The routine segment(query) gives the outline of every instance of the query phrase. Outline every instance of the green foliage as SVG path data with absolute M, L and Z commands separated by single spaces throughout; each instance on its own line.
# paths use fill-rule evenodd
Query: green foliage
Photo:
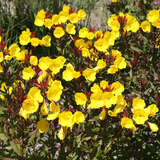
M 44 1 L 44 0 L 8 0 L 4 1 L 0 1 L 0 8 L 1 8 L 0 12 L 1 16 L 0 21 L 0 27 L 6 34 L 6 41 L 8 45 L 9 45 L 14 42 L 18 41 L 18 38 L 21 32 L 22 31 L 26 28 L 29 28 L 34 31 L 37 31 L 37 29 L 34 25 L 34 19 L 36 14 L 40 9 L 44 9 L 52 13 L 58 13 L 61 9 L 64 4 L 65 4 L 65 0 L 55 0 L 57 1 L 48 0 Z

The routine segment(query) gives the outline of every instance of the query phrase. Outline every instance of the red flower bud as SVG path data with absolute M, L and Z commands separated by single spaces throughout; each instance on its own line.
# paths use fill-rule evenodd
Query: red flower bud
M 51 15 L 47 10 L 45 17 L 46 18 L 50 18 L 51 16 Z
M 124 112 L 123 115 L 123 117 L 129 117 L 128 113 L 126 112 Z
M 32 32 L 31 36 L 33 39 L 36 35 L 36 32 Z

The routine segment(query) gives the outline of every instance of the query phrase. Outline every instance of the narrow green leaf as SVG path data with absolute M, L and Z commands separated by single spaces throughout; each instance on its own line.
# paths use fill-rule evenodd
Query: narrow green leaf
M 10 144 L 11 145 L 13 150 L 20 156 L 22 155 L 22 153 L 20 145 L 17 139 L 15 139 L 11 141 Z
M 5 143 L 6 143 L 8 139 L 4 133 L 0 133 L 0 139 Z
M 132 49 L 137 52 L 144 52 L 142 50 L 136 47 L 132 46 L 131 45 L 131 49 Z

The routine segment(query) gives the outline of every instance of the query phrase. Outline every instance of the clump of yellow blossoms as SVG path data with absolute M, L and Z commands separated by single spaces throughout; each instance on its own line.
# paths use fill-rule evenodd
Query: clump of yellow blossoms
M 153 132 L 157 132 L 158 130 L 158 126 L 154 123 L 148 122 L 148 118 L 151 116 L 153 116 L 159 111 L 158 107 L 154 104 L 152 104 L 145 108 L 146 105 L 144 100 L 138 97 L 134 98 L 133 97 L 132 107 L 131 111 L 132 111 L 133 116 L 132 116 L 133 120 L 131 119 L 127 117 L 123 117 L 121 120 L 121 126 L 124 128 L 133 129 L 131 130 L 136 130 L 136 128 L 133 122 L 133 121 L 134 120 L 136 124 L 141 125 L 142 125 L 147 121 L 147 124 L 148 124 L 150 128 Z
M 32 34 L 29 28 L 27 28 L 26 31 L 22 31 L 21 35 L 19 37 L 19 43 L 23 46 L 28 45 L 29 43 L 34 47 L 38 47 L 39 45 L 47 47 L 50 47 L 51 45 L 51 37 L 48 35 L 45 36 L 40 39 L 36 37 L 32 36 Z
M 119 15 L 117 15 L 113 14 L 108 20 L 107 22 L 109 27 L 111 27 L 112 31 L 118 31 L 122 30 L 124 32 L 129 32 L 129 31 L 133 32 L 137 32 L 139 29 L 140 25 L 138 21 L 137 22 L 136 18 L 127 13 L 124 13 L 120 12 Z
M 58 14 L 50 15 L 45 11 L 43 9 L 38 12 L 35 18 L 34 24 L 39 27 L 45 26 L 51 33 L 39 38 L 28 28 L 21 33 L 19 37 L 19 45 L 16 43 L 11 44 L 8 49 L 8 54 L 0 52 L 0 73 L 3 73 L 3 65 L 1 65 L 3 61 L 9 61 L 15 58 L 17 60 L 24 66 L 20 74 L 21 78 L 27 83 L 29 83 L 31 87 L 28 92 L 27 95 L 22 98 L 21 107 L 19 111 L 19 115 L 26 119 L 30 118 L 31 114 L 36 112 L 40 112 L 39 120 L 37 124 L 37 128 L 41 134 L 49 130 L 49 122 L 52 121 L 58 120 L 60 127 L 58 134 L 59 139 L 63 140 L 66 137 L 68 128 L 72 129 L 75 124 L 85 123 L 85 115 L 81 111 L 73 110 L 64 105 L 64 99 L 68 100 L 68 98 L 75 100 L 74 104 L 78 105 L 79 109 L 100 109 L 101 111 L 99 115 L 100 120 L 104 120 L 107 115 L 111 117 L 120 117 L 122 128 L 136 130 L 136 124 L 141 125 L 147 124 L 153 132 L 158 132 L 158 127 L 155 123 L 148 122 L 149 117 L 153 116 L 158 112 L 158 108 L 155 104 L 151 104 L 147 108 L 144 100 L 138 97 L 134 98 L 131 109 L 128 107 L 125 98 L 123 95 L 124 89 L 124 85 L 118 81 L 110 83 L 105 79 L 98 84 L 99 79 L 98 75 L 102 70 L 106 74 L 115 74 L 119 70 L 124 69 L 128 66 L 122 53 L 118 50 L 111 48 L 119 37 L 125 33 L 130 32 L 137 32 L 141 28 L 145 32 L 151 32 L 151 24 L 156 27 L 160 28 L 159 10 L 153 10 L 148 13 L 147 17 L 148 21 L 143 21 L 140 25 L 136 18 L 127 13 L 119 13 L 119 15 L 113 14 L 107 21 L 108 25 L 111 29 L 111 31 L 94 31 L 94 29 L 82 28 L 78 31 L 76 25 L 80 20 L 84 20 L 86 16 L 85 11 L 81 9 L 76 12 L 71 10 L 68 6 L 64 6 L 62 10 Z M 63 56 L 63 54 L 54 58 L 48 56 L 39 58 L 37 56 L 33 56 L 30 49 L 21 49 L 20 46 L 29 46 L 36 47 L 41 46 L 50 47 L 53 41 L 58 43 L 66 39 L 64 38 L 69 38 L 73 43 L 73 50 L 76 57 L 78 55 L 81 60 L 78 67 L 73 62 L 69 62 L 67 58 Z M 12 94 L 12 87 L 8 86 L 3 82 L 0 89 L 10 95 Z M 76 84 L 71 97 L 65 95 L 66 91 L 71 90 L 66 84 Z M 84 85 L 87 85 L 91 83 L 89 93 Z M 1 100 L 5 100 L 4 96 L 0 95 Z M 127 114 L 129 109 L 131 115 Z M 85 63 L 81 65 L 80 63 L 84 61 Z M 112 1 L 113 3 L 117 2 L 116 0 Z M 79 88 L 76 88 L 77 83 Z M 22 81 L 23 87 L 24 89 L 24 85 Z

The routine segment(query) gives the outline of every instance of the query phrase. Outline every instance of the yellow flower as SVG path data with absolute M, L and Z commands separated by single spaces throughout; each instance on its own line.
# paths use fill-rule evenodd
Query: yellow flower
M 38 102 L 31 98 L 26 98 L 28 99 L 25 99 L 22 106 L 23 110 L 25 110 L 26 113 L 31 114 L 37 111 L 39 107 L 39 106 Z
M 19 115 L 23 117 L 24 119 L 28 119 L 30 115 L 31 114 L 28 114 L 21 106 L 19 113 Z
M 105 107 L 108 108 L 109 108 L 114 104 L 116 104 L 117 100 L 117 96 L 113 95 L 112 92 L 104 92 L 102 96 L 103 96 L 102 99 L 103 97 L 103 102 Z
M 93 93 L 92 93 L 90 97 L 90 102 L 91 102 L 88 106 L 88 108 L 94 109 L 103 107 L 104 105 L 104 101 L 103 92 L 101 91 Z
M 12 89 L 12 87 L 8 87 L 4 81 L 1 85 L 1 89 L 0 90 L 10 95 L 12 94 L 13 87 Z M 3 97 L 3 96 L 2 95 L 2 97 Z
M 51 88 L 50 86 L 47 92 L 47 97 L 50 101 L 54 100 L 55 102 L 59 101 L 60 97 L 62 93 L 63 85 L 62 87 L 61 81 L 56 80 L 54 81 L 53 82 Z
M 54 81 L 52 76 L 50 75 L 49 74 L 47 79 L 48 81 L 48 86 L 51 87 Z
M 109 115 L 114 117 L 118 115 L 119 113 L 123 112 L 123 111 L 125 107 L 125 105 L 117 104 L 114 109 L 112 113 L 112 111 L 108 112 Z M 117 97 L 117 99 L 118 99 L 118 98 Z
M 70 9 L 70 7 L 65 5 L 64 4 L 62 11 L 63 9 L 63 12 L 69 13 Z
M 143 31 L 146 32 L 150 32 L 151 30 L 151 26 L 149 22 L 148 21 L 144 21 L 140 24 L 142 25 L 140 26 Z
M 73 73 L 73 77 L 77 79 L 78 78 L 81 76 L 81 73 L 76 71 Z
M 31 34 L 30 29 L 28 28 L 24 31 L 22 31 L 21 35 L 19 37 L 19 43 L 22 45 L 28 45 L 29 42 L 30 44 L 31 36 L 30 38 Z
M 50 66 L 49 67 L 49 68 L 52 72 L 52 74 L 56 74 L 59 73 L 62 68 L 63 68 L 64 64 L 66 61 L 65 57 L 61 56 L 57 57 L 56 59 L 52 59 L 51 62 Z
M 112 52 L 112 56 L 116 58 L 119 57 L 123 56 L 122 55 L 122 53 L 120 51 L 112 49 L 111 52 Z
M 98 51 L 102 52 L 106 52 L 109 46 L 108 40 L 107 42 L 105 39 L 100 38 L 100 40 L 99 38 L 96 42 L 95 40 L 94 46 Z
M 112 16 L 108 18 L 107 22 L 108 26 L 113 30 L 111 31 L 119 31 L 120 29 L 120 24 L 118 20 L 118 16 L 114 14 L 112 14 Z
M 118 81 L 115 82 L 111 84 L 112 93 L 118 96 L 119 95 L 121 95 L 124 90 L 124 85 L 122 84 Z
M 80 77 L 80 72 L 76 72 L 71 64 L 69 64 L 71 63 L 67 64 L 66 69 L 67 70 L 63 71 L 63 75 L 62 75 L 64 80 L 69 81 L 70 81 L 74 78 L 76 78 Z
M 58 20 L 59 24 L 64 23 L 66 22 L 68 18 L 69 12 L 61 11 L 59 12 L 59 16 Z
M 39 27 L 44 25 L 45 15 L 46 17 L 46 13 L 43 9 L 41 10 L 37 13 L 37 14 L 35 18 L 34 24 L 37 26 L 39 26 Z
M 5 92 L 7 90 L 7 86 L 5 82 L 4 81 L 1 85 L 1 90 Z
M 154 10 L 156 9 L 149 11 L 148 15 L 147 13 L 147 18 L 149 21 L 149 22 L 153 23 L 154 21 L 158 19 L 160 14 L 159 15 L 159 10 Z
M 108 115 L 112 117 L 117 117 L 118 116 L 117 113 L 111 110 L 108 110 Z
M 38 129 L 40 133 L 44 133 L 44 132 L 48 131 L 49 127 L 49 123 L 44 119 L 43 118 L 39 121 L 38 121 L 37 125 L 37 129 Z
M 89 49 L 85 48 L 82 48 L 82 56 L 86 58 L 91 56 L 90 55 Z
M 34 47 L 37 47 L 39 44 L 40 40 L 38 38 L 34 37 L 35 38 L 31 38 L 30 43 L 31 41 L 31 45 Z
M 28 53 L 28 51 L 29 50 L 26 49 L 22 50 L 22 51 L 17 53 L 15 56 L 17 60 L 24 62 L 25 61 L 25 57 Z
M 33 99 L 39 103 L 42 103 L 43 101 L 43 96 L 41 94 L 41 90 L 40 89 L 36 87 L 32 87 L 32 89 L 31 87 L 27 95 L 27 98 Z
M 123 96 L 121 95 L 120 94 L 117 98 L 117 100 L 116 104 L 118 105 L 122 105 L 126 106 L 127 104 Z
M 114 65 L 118 67 L 116 68 L 122 69 L 126 68 L 127 63 L 125 62 L 125 58 L 119 56 L 119 58 L 118 56 L 114 62 Z
M 96 71 L 93 69 L 88 68 L 84 70 L 82 74 L 85 78 L 86 80 L 93 81 L 96 79 Z
M 31 66 L 27 67 L 25 67 L 22 72 L 22 78 L 25 80 L 29 80 L 33 78 L 35 74 L 35 73 Z
M 153 26 L 157 28 L 160 28 L 160 18 L 157 19 L 153 22 L 152 23 Z
M 134 98 L 133 99 L 132 106 L 134 110 L 137 109 L 144 109 L 144 108 L 146 105 L 144 100 L 138 97 Z
M 52 21 L 53 25 L 58 25 L 59 23 L 59 15 L 55 14 L 52 16 Z
M 145 111 L 147 111 L 149 116 L 153 116 L 159 111 L 158 107 L 154 104 L 149 105 L 146 109 L 145 107 Z
M 67 129 L 67 127 L 61 127 L 61 128 L 58 133 L 58 137 L 60 140 L 64 140 L 66 135 Z
M 119 114 L 119 113 L 123 112 L 127 104 L 124 100 L 124 104 L 117 104 L 114 109 L 113 111 L 115 114 Z M 119 95 L 117 99 L 118 101 L 119 97 Z
M 1 64 L 0 65 L 0 73 L 3 73 L 3 68 Z
M 86 38 L 88 33 L 88 28 L 84 27 L 83 28 L 79 30 L 79 37 L 82 38 Z
M 49 35 L 45 35 L 47 36 L 44 36 L 40 42 L 40 45 L 44 45 L 46 47 L 50 47 L 51 45 L 51 37 Z
M 80 9 L 77 14 L 78 14 L 78 19 L 81 20 L 85 19 L 86 15 L 85 11 L 82 9 Z
M 114 3 L 118 2 L 118 0 L 112 0 L 112 3 Z
M 2 39 L 2 38 L 0 35 L 0 43 Z
M 107 81 L 103 80 L 100 82 L 100 87 L 103 89 L 105 89 L 109 87 L 109 85 Z
M 138 22 L 135 17 L 134 17 L 129 14 L 125 14 L 127 21 L 126 25 L 124 27 L 124 31 L 130 32 L 128 31 L 137 32 L 138 31 L 140 26 Z
M 13 56 L 6 55 L 5 58 L 6 61 L 10 61 L 13 57 Z
M 54 119 L 58 118 L 60 112 L 60 108 L 58 104 L 57 106 L 54 102 L 50 104 L 50 111 L 54 113 L 52 113 L 48 114 L 47 119 L 48 120 L 56 120 Z
M 91 92 L 95 93 L 102 92 L 102 91 L 99 86 L 98 84 L 94 83 L 92 87 L 91 88 Z
M 104 120 L 106 116 L 106 109 L 104 107 L 103 109 L 99 115 L 99 119 L 102 120 Z
M 87 37 L 90 41 L 91 40 L 94 38 L 94 33 L 92 32 L 88 32 Z
M 30 64 L 34 66 L 37 66 L 38 62 L 38 60 L 37 56 L 31 56 L 30 59 Z
M 3 62 L 4 59 L 3 52 L 0 52 L 0 63 Z
M 87 98 L 85 94 L 83 93 L 79 93 L 81 92 L 77 93 L 79 92 L 75 93 L 74 98 L 75 96 L 75 101 L 77 105 L 81 105 L 85 106 L 86 102 L 87 102 Z
M 75 35 L 76 31 L 75 29 L 75 25 L 70 23 L 69 22 L 66 26 L 66 32 L 69 34 Z
M 48 110 L 47 105 L 44 101 L 41 107 L 41 111 L 42 115 L 47 115 L 48 114 Z
M 81 49 L 86 46 L 86 44 L 83 39 L 79 39 L 75 41 L 75 46 L 79 49 Z
M 96 71 L 100 71 L 98 70 L 102 69 L 106 67 L 106 63 L 103 59 L 99 59 L 97 63 L 97 67 L 95 69 Z
M 37 81 L 39 84 L 47 77 L 48 73 L 46 71 L 42 71 L 39 73 L 41 73 L 38 78 Z
M 109 48 L 109 46 L 113 46 L 117 37 L 117 35 L 115 33 L 119 31 L 110 32 L 108 31 L 104 33 L 104 37 L 103 38 L 106 42 L 108 46 Z
M 120 37 L 120 32 L 118 31 L 111 31 L 111 36 L 114 41 L 118 38 Z M 113 45 L 114 45 L 114 44 L 113 43 Z
M 68 18 L 68 20 L 72 23 L 77 23 L 79 20 L 78 14 L 76 13 L 71 13 Z
M 9 48 L 9 52 L 10 56 L 14 56 L 18 54 L 20 51 L 20 50 L 19 46 L 15 43 L 13 43 Z
M 122 128 L 128 128 L 126 129 L 136 130 L 136 128 L 133 122 L 130 118 L 126 117 L 123 117 L 121 120 L 121 124 Z
M 38 66 L 42 71 L 46 71 L 49 67 L 51 63 L 51 58 L 49 57 L 42 57 L 39 59 L 39 63 Z
M 83 113 L 79 111 L 76 111 L 73 115 L 74 123 L 80 124 L 78 123 L 83 123 L 85 119 L 85 117 Z
M 64 111 L 60 113 L 59 116 L 59 124 L 64 127 L 68 127 L 72 128 L 72 127 L 74 124 L 74 117 L 71 111 Z
M 44 21 L 44 26 L 49 29 L 51 29 L 51 28 L 53 24 L 53 22 L 51 18 L 46 18 Z
M 110 74 L 114 74 L 118 71 L 118 67 L 116 65 L 112 65 L 108 68 L 107 73 Z
M 159 130 L 158 126 L 154 123 L 148 122 L 148 124 L 149 126 L 152 131 L 153 132 L 157 132 Z
M 53 34 L 56 38 L 60 38 L 63 37 L 65 33 L 62 27 L 56 27 L 54 31 L 53 30 Z
M 146 111 L 143 109 L 135 109 L 133 112 L 133 120 L 138 124 L 144 124 L 147 119 L 148 121 L 148 115 L 147 111 Z
M 95 37 L 98 38 L 102 38 L 103 36 L 103 32 L 100 30 L 99 30 L 95 32 Z

